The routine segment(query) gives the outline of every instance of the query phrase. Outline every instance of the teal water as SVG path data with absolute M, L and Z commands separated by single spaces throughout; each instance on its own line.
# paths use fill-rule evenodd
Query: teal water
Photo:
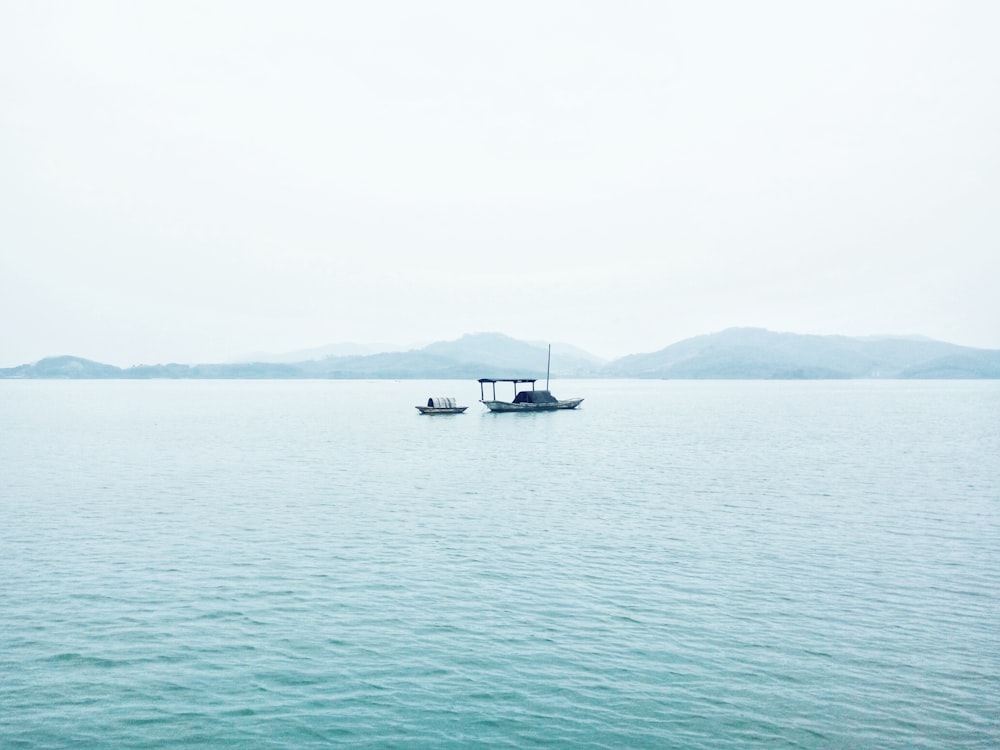
M 243 381 L 0 381 L 0 747 L 146 748 L 471 747 L 982 747 L 1000 747 L 1000 382 L 784 382 L 560 381 L 551 385 L 559 397 L 586 397 L 578 412 L 482 414 L 475 382 Z M 432 395 L 454 395 L 471 409 L 462 416 L 420 417 L 413 407 Z

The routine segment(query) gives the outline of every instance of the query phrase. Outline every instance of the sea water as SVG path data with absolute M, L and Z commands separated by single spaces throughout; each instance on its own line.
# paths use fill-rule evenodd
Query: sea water
M 454 381 L 0 381 L 0 746 L 141 748 L 476 747 L 997 747 L 1000 743 L 1000 382 L 722 382 L 553 381 L 557 396 L 586 398 L 577 411 L 524 414 L 484 413 L 477 384 Z M 470 409 L 459 416 L 420 416 L 413 407 L 433 395 L 454 395 Z

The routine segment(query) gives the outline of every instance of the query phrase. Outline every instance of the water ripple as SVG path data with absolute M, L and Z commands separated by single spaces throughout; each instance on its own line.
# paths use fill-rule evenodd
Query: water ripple
M 992 383 L 707 383 L 583 381 L 565 386 L 588 397 L 579 412 L 506 418 L 476 413 L 442 421 L 410 414 L 415 393 L 451 392 L 456 384 L 317 382 L 2 383 L 0 390 L 0 744 L 4 747 L 592 747 L 995 747 L 1000 745 L 1000 521 L 1000 387 Z

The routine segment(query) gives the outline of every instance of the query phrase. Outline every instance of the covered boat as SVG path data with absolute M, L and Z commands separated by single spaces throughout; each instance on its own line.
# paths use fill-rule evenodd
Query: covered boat
M 495 379 L 483 378 L 478 381 L 481 387 L 481 402 L 492 412 L 505 412 L 546 411 L 575 408 L 582 402 L 583 398 L 560 400 L 553 396 L 548 389 L 535 389 L 536 379 Z M 496 394 L 496 383 L 512 383 L 516 394 L 513 401 L 506 401 L 498 400 Z M 492 399 L 486 399 L 485 384 L 492 384 Z M 523 384 L 531 384 L 531 389 L 518 391 L 518 385 Z
M 546 374 L 546 388 L 542 390 L 535 390 L 536 380 L 519 378 L 511 379 L 500 379 L 482 378 L 478 380 L 481 388 L 481 401 L 491 412 L 513 412 L 546 411 L 565 409 L 574 409 L 582 402 L 583 398 L 577 398 L 562 400 L 555 398 L 548 389 L 549 375 L 551 360 L 551 344 L 548 348 L 548 358 Z M 496 386 L 497 382 L 513 384 L 515 396 L 513 401 L 506 401 L 498 400 L 496 394 Z M 492 399 L 486 399 L 485 384 L 492 384 Z M 524 390 L 518 391 L 518 385 L 523 384 L 531 384 L 531 390 Z
M 432 397 L 428 399 L 426 406 L 415 406 L 422 414 L 457 414 L 462 413 L 468 408 L 464 406 L 458 406 L 455 397 Z

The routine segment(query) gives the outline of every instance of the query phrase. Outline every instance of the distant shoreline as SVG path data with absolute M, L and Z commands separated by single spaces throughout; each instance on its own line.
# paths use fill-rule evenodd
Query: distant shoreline
M 732 328 L 718 333 L 690 338 L 653 353 L 630 355 L 608 362 L 571 346 L 554 353 L 551 374 L 555 378 L 687 379 L 691 380 L 829 380 L 1000 379 L 1000 350 L 978 349 L 922 338 L 820 336 L 773 332 L 754 328 Z M 123 368 L 74 356 L 49 357 L 34 363 L 0 369 L 0 379 L 236 379 L 240 380 L 285 379 L 428 379 L 461 380 L 485 377 L 545 377 L 545 349 L 536 343 L 524 342 L 496 333 L 467 335 L 455 341 L 437 342 L 418 350 L 332 357 L 298 362 L 260 362 L 217 364 L 156 364 Z

